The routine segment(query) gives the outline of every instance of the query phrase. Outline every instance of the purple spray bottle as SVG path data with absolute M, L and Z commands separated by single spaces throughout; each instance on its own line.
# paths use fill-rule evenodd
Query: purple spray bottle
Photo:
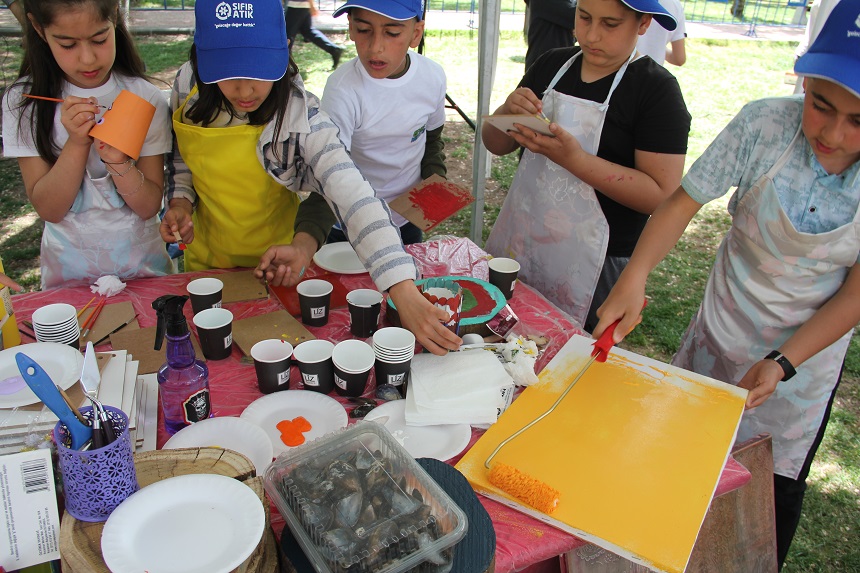
M 166 361 L 158 371 L 157 378 L 160 388 L 163 415 L 166 429 L 170 435 L 191 424 L 212 417 L 209 392 L 208 367 L 201 361 L 196 358 L 183 308 L 188 296 L 164 295 L 153 301 L 152 306 L 157 312 L 158 322 L 154 350 L 160 350 L 164 336 L 167 336 Z

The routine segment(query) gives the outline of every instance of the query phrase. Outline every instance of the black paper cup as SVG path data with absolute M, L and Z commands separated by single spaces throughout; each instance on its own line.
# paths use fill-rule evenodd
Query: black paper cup
M 335 345 L 332 355 L 332 359 L 334 366 L 334 380 L 336 392 L 342 396 L 357 397 L 364 393 L 370 370 L 374 366 L 375 357 L 373 348 L 361 340 L 346 340 Z
M 332 359 L 333 350 L 335 345 L 327 340 L 316 339 L 303 342 L 295 347 L 294 354 L 305 390 L 309 390 L 327 394 L 334 390 L 334 367 Z
M 266 394 L 289 389 L 291 359 L 293 352 L 293 348 L 291 344 L 281 339 L 268 339 L 255 343 L 249 351 L 253 359 L 258 382 L 258 387 L 261 392 Z
M 378 329 L 378 323 L 383 297 L 380 292 L 370 289 L 358 289 L 349 292 L 346 298 L 350 315 L 350 331 L 354 336 L 366 338 L 372 335 Z
M 226 358 L 232 353 L 232 326 L 233 316 L 230 311 L 222 308 L 211 308 L 202 311 L 194 316 L 193 321 L 196 327 L 204 357 L 210 360 L 218 360 Z
M 396 387 L 402 396 L 405 397 L 407 389 L 410 371 L 411 359 L 401 362 L 389 362 L 376 358 L 375 363 L 375 373 L 376 385 L 389 384 Z
M 203 310 L 211 308 L 221 308 L 223 288 L 223 282 L 218 279 L 207 277 L 192 280 L 187 286 L 187 290 L 191 301 L 193 312 L 195 315 Z
M 490 260 L 488 264 L 489 268 L 489 282 L 498 288 L 508 300 L 512 298 L 517 279 L 518 273 L 520 269 L 520 265 L 516 260 L 508 258 L 497 257 Z
M 301 311 L 302 322 L 307 325 L 312 326 L 324 326 L 328 321 L 330 299 L 333 287 L 330 283 L 324 280 L 316 279 L 311 279 L 301 282 L 297 287 Z

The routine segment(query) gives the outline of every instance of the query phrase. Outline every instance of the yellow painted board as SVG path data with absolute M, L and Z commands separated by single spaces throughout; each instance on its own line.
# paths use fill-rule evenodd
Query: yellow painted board
M 574 335 L 540 374 L 540 382 L 524 391 L 456 466 L 479 492 L 638 563 L 660 571 L 681 573 L 685 568 L 731 447 L 743 412 L 746 390 L 615 348 L 605 363 L 595 361 L 554 412 L 505 446 L 491 463 L 507 463 L 560 491 L 560 504 L 549 516 L 526 506 L 488 482 L 484 461 L 500 442 L 548 409 L 588 361 L 594 340 Z

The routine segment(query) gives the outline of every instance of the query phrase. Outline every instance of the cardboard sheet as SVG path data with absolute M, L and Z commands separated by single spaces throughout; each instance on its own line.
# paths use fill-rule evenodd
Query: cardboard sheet
M 249 270 L 241 270 L 243 271 L 222 273 L 207 275 L 222 281 L 224 285 L 222 293 L 222 304 L 267 298 L 268 294 L 265 286 L 258 281 L 253 275 L 253 271 Z
M 462 209 L 470 204 L 475 200 L 469 191 L 437 175 L 433 175 L 425 180 L 415 187 L 392 200 L 389 204 L 390 208 L 424 231 L 430 230 Z
M 112 303 L 106 302 L 98 316 L 91 330 L 86 337 L 81 337 L 81 349 L 83 350 L 88 341 L 95 343 L 129 320 L 133 319 L 130 323 L 122 328 L 122 330 L 132 330 L 139 329 L 139 325 L 131 302 L 127 301 Z M 79 321 L 82 325 L 96 304 L 96 299 L 79 318 Z M 105 344 L 107 340 L 100 343 Z
M 138 375 L 155 373 L 166 360 L 166 339 L 163 343 L 161 350 L 153 350 L 156 333 L 156 326 L 151 327 L 129 331 L 125 329 L 110 336 L 111 347 L 115 350 L 126 350 L 139 362 Z M 191 339 L 197 358 L 206 362 L 197 338 L 192 334 Z
M 503 447 L 490 464 L 506 463 L 561 491 L 559 505 L 551 515 L 540 513 L 489 483 L 484 461 L 502 441 L 547 410 L 586 364 L 594 341 L 575 334 L 541 373 L 539 383 L 526 389 L 456 466 L 479 492 L 638 563 L 659 571 L 683 573 L 736 435 L 747 391 L 619 349 L 613 349 L 606 363 L 594 362 L 554 412 Z
M 302 324 L 287 312 L 282 309 L 268 314 L 238 320 L 233 322 L 233 341 L 245 355 L 249 357 L 251 347 L 259 341 L 269 339 L 282 339 L 294 346 L 306 340 L 310 340 L 316 338 Z

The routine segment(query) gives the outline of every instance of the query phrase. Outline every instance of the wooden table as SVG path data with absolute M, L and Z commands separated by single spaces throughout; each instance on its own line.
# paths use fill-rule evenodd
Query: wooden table
M 481 501 L 493 521 L 497 537 L 495 569 L 503 573 L 517 571 L 585 545 L 581 540 L 482 496 Z M 509 304 L 519 317 L 516 333 L 540 335 L 548 339 L 545 349 L 537 363 L 538 370 L 544 367 L 573 334 L 584 334 L 580 326 L 536 291 L 520 282 Z M 408 250 L 414 257 L 423 276 L 467 275 L 486 280 L 488 276 L 487 254 L 467 238 L 454 238 L 408 246 Z M 225 360 L 209 361 L 211 402 L 215 416 L 239 416 L 249 404 L 261 396 L 257 386 L 253 365 L 241 361 L 242 355 L 234 345 L 233 354 Z M 112 298 L 110 302 L 131 301 L 141 327 L 154 326 L 157 318 L 150 303 L 163 294 L 185 294 L 185 287 L 192 279 L 223 271 L 209 271 L 130 281 L 122 292 Z M 64 302 L 81 307 L 93 297 L 88 287 L 73 287 L 17 295 L 12 298 L 18 322 L 29 320 L 34 310 L 46 304 Z M 328 324 L 323 327 L 307 327 L 315 336 L 335 342 L 351 338 L 347 308 L 338 308 L 331 311 Z M 265 314 L 283 309 L 276 297 L 266 299 L 226 304 L 236 320 Z M 749 472 L 732 460 L 717 489 L 718 494 L 736 489 L 751 479 Z M 355 275 L 340 275 L 341 282 L 348 288 L 375 288 L 367 273 Z M 272 528 L 279 535 L 284 522 L 272 506 Z M 158 446 L 162 446 L 169 437 L 159 418 Z M 299 374 L 293 369 L 290 389 L 300 388 Z M 307 273 L 308 278 L 324 272 L 312 264 Z M 376 384 L 371 377 L 365 396 L 372 396 Z M 193 329 L 190 305 L 185 305 L 189 326 Z M 333 394 L 349 410 L 355 405 Z M 482 433 L 474 429 L 470 446 Z M 104 344 L 98 348 L 107 350 L 110 345 Z M 387 324 L 383 309 L 382 323 Z M 456 464 L 457 457 L 448 462 Z

